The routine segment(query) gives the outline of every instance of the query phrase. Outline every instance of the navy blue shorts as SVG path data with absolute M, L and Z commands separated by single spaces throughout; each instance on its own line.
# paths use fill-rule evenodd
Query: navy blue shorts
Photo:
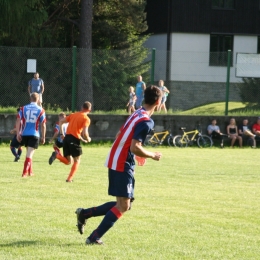
M 17 141 L 16 135 L 15 135 L 12 140 L 10 144 L 10 147 L 19 148 L 22 144 L 21 143 Z
M 57 139 L 55 142 L 55 144 L 58 148 L 62 148 L 63 146 L 63 142 L 59 142 Z
M 133 171 L 129 169 L 128 172 L 120 172 L 110 169 L 108 171 L 109 186 L 108 189 L 108 194 L 117 197 L 133 198 L 134 196 L 134 189 L 135 181 Z

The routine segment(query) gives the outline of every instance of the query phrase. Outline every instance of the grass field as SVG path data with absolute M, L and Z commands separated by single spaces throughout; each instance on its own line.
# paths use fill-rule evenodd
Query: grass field
M 103 238 L 105 246 L 84 246 L 85 239 L 99 223 L 102 217 L 92 218 L 87 222 L 85 234 L 81 236 L 76 229 L 76 218 L 74 212 L 77 207 L 85 207 L 96 206 L 114 198 L 107 196 L 107 171 L 103 164 L 109 149 L 108 145 L 96 146 L 84 146 L 84 152 L 79 170 L 71 184 L 65 182 L 70 167 L 55 161 L 51 167 L 47 162 L 52 150 L 51 146 L 39 147 L 34 156 L 34 177 L 22 179 L 23 158 L 19 163 L 13 162 L 13 158 L 7 146 L 0 146 L 1 158 L 1 184 L 0 217 L 1 227 L 0 258 L 5 260 L 18 259 L 92 259 L 217 259 L 259 259 L 260 251 L 260 199 L 259 149 L 243 148 L 226 149 L 172 148 L 165 147 L 149 148 L 163 152 L 163 159 L 159 162 L 149 160 L 144 167 L 136 166 L 136 184 L 135 201 L 131 210 L 125 214 Z
M 217 102 L 193 108 L 185 111 L 168 109 L 168 115 L 208 115 L 213 116 L 211 115 L 225 116 L 225 110 L 226 102 Z M 236 102 L 230 101 L 228 104 L 228 116 L 258 116 L 260 112 L 260 108 L 258 104 L 252 104 L 250 106 L 241 102 Z M 126 115 L 127 111 L 124 109 L 117 109 L 119 110 L 105 111 L 99 111 L 93 110 L 92 114 L 97 114 Z M 17 107 L 0 107 L 0 113 L 8 114 L 9 113 L 16 113 Z M 43 104 L 46 114 L 58 114 L 62 109 L 51 109 L 47 103 L 47 105 Z M 163 111 L 159 112 L 155 111 L 155 115 L 158 114 L 166 114 Z M 67 113 L 71 113 L 71 111 L 64 111 Z

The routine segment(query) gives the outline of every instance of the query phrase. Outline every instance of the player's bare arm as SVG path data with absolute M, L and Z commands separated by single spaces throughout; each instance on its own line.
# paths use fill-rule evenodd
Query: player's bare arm
M 81 141 L 86 142 L 91 142 L 91 139 L 88 132 L 88 127 L 84 127 L 81 134 L 82 136 L 82 137 Z
M 60 135 L 63 136 L 62 140 L 64 138 L 65 134 L 63 131 L 63 129 L 62 125 L 65 123 L 67 123 L 67 122 L 66 118 L 64 118 L 59 121 Z
M 22 138 L 19 131 L 20 131 L 20 125 L 21 121 L 20 118 L 17 118 L 16 121 L 16 129 L 17 139 L 20 143 L 21 142 Z
M 11 130 L 10 129 L 10 134 L 16 134 L 16 127 L 14 128 Z
M 51 143 L 58 137 L 59 133 L 60 132 L 55 132 L 53 136 L 49 141 L 49 143 Z
M 46 128 L 46 124 L 44 121 L 41 125 L 41 143 L 44 144 L 45 142 Z
M 159 161 L 162 155 L 160 152 L 152 152 L 145 149 L 143 147 L 141 142 L 137 140 L 133 139 L 131 143 L 130 150 L 132 152 L 136 155 L 142 157 L 146 158 L 150 158 L 154 160 Z

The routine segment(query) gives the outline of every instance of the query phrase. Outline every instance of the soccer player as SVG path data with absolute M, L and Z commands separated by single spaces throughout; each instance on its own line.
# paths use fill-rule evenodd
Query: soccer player
M 24 167 L 22 177 L 33 176 L 32 165 L 32 161 L 33 155 L 39 144 L 39 137 L 43 145 L 45 143 L 46 125 L 46 118 L 44 109 L 37 104 L 39 98 L 39 94 L 34 92 L 30 97 L 31 103 L 22 107 L 21 108 L 17 116 L 16 125 L 17 140 L 23 144 L 26 148 L 26 158 L 24 163 Z M 39 136 L 39 123 L 41 126 L 41 139 Z M 20 129 L 21 124 L 22 126 L 21 132 Z
M 82 148 L 80 145 L 80 141 L 87 143 L 91 141 L 91 138 L 89 137 L 88 128 L 90 124 L 90 120 L 87 114 L 91 111 L 91 103 L 87 101 L 83 104 L 81 111 L 72 114 L 60 120 L 60 129 L 61 137 L 63 140 L 63 156 L 56 151 L 50 158 L 49 163 L 51 164 L 56 158 L 66 165 L 70 165 L 73 157 L 73 164 L 70 172 L 65 182 L 72 182 L 75 174 L 79 166 L 80 161 L 80 157 L 82 153 Z M 67 129 L 66 136 L 63 130 L 63 124 L 69 123 Z
M 18 162 L 21 156 L 22 152 L 22 150 L 21 143 L 17 141 L 16 128 L 16 124 L 15 127 L 11 130 L 10 131 L 11 134 L 14 134 L 14 136 L 10 144 L 10 149 L 15 158 L 14 161 L 14 162 Z M 20 106 L 17 110 L 18 113 L 20 110 Z M 17 152 L 16 150 L 17 148 Z
M 127 210 L 131 209 L 131 202 L 133 201 L 135 180 L 134 177 L 134 155 L 159 161 L 162 155 L 160 152 L 154 152 L 144 149 L 142 145 L 147 135 L 154 126 L 154 121 L 150 118 L 154 111 L 155 107 L 161 103 L 162 93 L 157 86 L 151 86 L 146 88 L 144 94 L 144 106 L 135 111 L 127 120 L 118 133 L 106 160 L 106 165 L 108 168 L 108 175 L 109 181 L 108 194 L 116 197 L 116 201 L 111 201 L 99 206 L 85 209 L 79 208 L 76 210 L 78 231 L 83 234 L 86 222 L 88 218 L 105 215 L 100 224 L 89 236 L 86 240 L 86 244 L 94 244 L 103 245 L 101 238 Z
M 56 158 L 56 152 L 59 153 L 60 153 L 60 149 L 58 149 L 63 147 L 63 139 L 61 137 L 60 133 L 60 129 L 59 122 L 63 119 L 67 116 L 66 115 L 64 112 L 61 112 L 58 116 L 60 121 L 56 123 L 54 130 L 54 134 L 52 138 L 50 139 L 49 143 L 52 143 L 55 139 L 55 143 L 53 145 L 54 150 L 56 151 L 52 153 L 52 155 L 49 159 L 49 164 L 52 164 L 53 160 L 52 157 Z M 66 124 L 63 124 L 63 133 L 66 133 L 67 129 L 68 123 L 64 123 Z

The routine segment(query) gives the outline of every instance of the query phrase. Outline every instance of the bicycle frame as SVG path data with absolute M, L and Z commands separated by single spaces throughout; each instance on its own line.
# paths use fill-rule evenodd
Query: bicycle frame
M 153 142 L 154 142 L 152 139 L 155 138 L 159 144 L 160 142 L 162 143 L 168 135 L 169 133 L 168 129 L 167 131 L 159 132 L 154 133 L 151 137 L 150 139 L 152 143 Z M 160 139 L 159 136 L 160 136 L 163 135 Z
M 196 129 L 191 131 L 186 132 L 183 130 L 182 129 L 183 133 L 181 141 L 182 140 L 185 138 L 189 141 L 193 141 L 195 138 L 200 132 Z M 189 136 L 190 135 L 193 134 L 193 135 L 190 139 Z

